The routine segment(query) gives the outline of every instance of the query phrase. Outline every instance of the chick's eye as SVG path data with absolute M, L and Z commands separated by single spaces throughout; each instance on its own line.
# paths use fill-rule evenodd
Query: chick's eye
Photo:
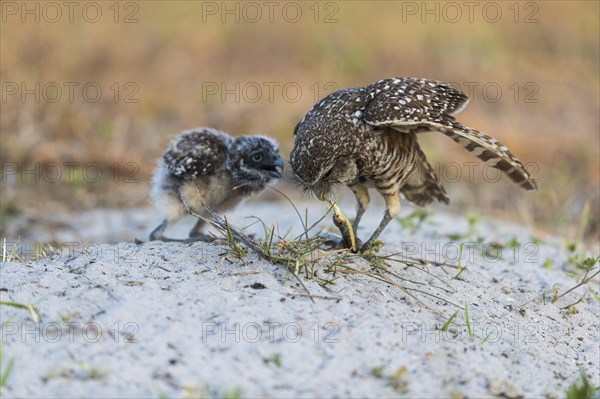
M 251 156 L 252 161 L 257 162 L 257 163 L 262 161 L 263 159 L 263 155 L 260 153 L 256 153 Z
M 328 171 L 328 172 L 323 175 L 323 179 L 328 179 L 332 176 L 333 172 L 333 168 Z

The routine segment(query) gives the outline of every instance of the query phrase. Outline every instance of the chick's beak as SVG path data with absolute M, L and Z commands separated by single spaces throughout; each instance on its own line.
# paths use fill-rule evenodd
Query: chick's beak
M 274 161 L 273 163 L 274 169 L 272 173 L 274 177 L 279 178 L 283 177 L 283 168 L 284 164 L 282 158 L 278 156 Z

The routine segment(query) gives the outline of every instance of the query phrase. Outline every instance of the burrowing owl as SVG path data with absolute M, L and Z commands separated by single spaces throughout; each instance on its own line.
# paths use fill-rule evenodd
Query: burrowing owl
M 369 202 L 368 188 L 373 187 L 385 198 L 386 212 L 379 226 L 363 246 L 363 250 L 370 248 L 389 222 L 400 212 L 399 192 L 409 201 L 422 206 L 435 200 L 445 203 L 449 202 L 446 192 L 418 144 L 416 133 L 434 131 L 445 134 L 490 166 L 500 169 L 525 190 L 537 189 L 536 183 L 518 159 L 499 141 L 476 130 L 463 126 L 452 116 L 468 105 L 468 96 L 443 82 L 416 78 L 403 77 L 381 80 L 365 87 L 340 90 L 329 95 L 314 105 L 294 129 L 294 146 L 291 156 L 291 166 L 301 185 L 322 198 L 338 183 L 346 184 L 354 193 L 358 201 L 358 210 L 353 225 L 355 232 Z
M 164 220 L 150 235 L 150 240 L 181 241 L 164 237 L 163 233 L 169 224 L 181 219 L 187 212 L 186 204 L 197 213 L 205 215 L 203 204 L 218 212 L 225 211 L 234 207 L 244 198 L 251 194 L 261 191 L 272 179 L 281 177 L 283 163 L 278 151 L 277 143 L 273 139 L 263 136 L 247 136 L 235 138 L 223 132 L 209 128 L 199 128 L 183 132 L 172 141 L 168 149 L 160 160 L 154 175 L 151 196 L 156 209 L 164 215 Z M 204 238 L 202 232 L 203 223 L 200 219 L 190 232 L 188 242 Z

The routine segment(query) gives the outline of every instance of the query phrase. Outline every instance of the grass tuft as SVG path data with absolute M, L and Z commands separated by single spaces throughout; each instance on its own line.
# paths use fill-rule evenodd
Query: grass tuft
M 465 317 L 466 324 L 469 336 L 472 341 L 474 338 L 474 334 L 471 325 L 469 317 L 468 306 L 469 305 L 465 303 L 464 309 Z
M 593 279 L 600 274 L 600 270 L 594 270 L 596 264 L 600 260 L 600 256 L 595 258 L 586 258 L 582 263 L 582 268 L 584 268 L 585 272 L 580 281 L 574 286 L 560 294 L 559 295 L 556 291 L 551 301 L 553 303 L 557 302 L 561 298 L 580 287 L 586 285 L 591 291 L 593 296 L 597 298 L 598 297 L 588 284 Z
M 267 226 L 260 218 L 252 217 L 263 226 L 264 238 L 256 240 L 252 238 L 207 207 L 201 214 L 194 211 L 183 201 L 189 213 L 213 226 L 222 236 L 229 246 L 232 255 L 242 259 L 250 252 L 271 263 L 285 267 L 301 285 L 309 298 L 314 302 L 314 297 L 305 286 L 303 279 L 313 281 L 326 288 L 334 284 L 341 274 L 362 276 L 376 280 L 397 288 L 432 312 L 442 314 L 423 301 L 428 298 L 438 304 L 442 301 L 463 310 L 463 307 L 444 298 L 444 294 L 457 292 L 448 282 L 437 276 L 428 269 L 433 266 L 443 268 L 444 266 L 459 269 L 457 276 L 465 269 L 451 264 L 409 257 L 402 253 L 381 255 L 377 252 L 381 249 L 376 245 L 373 250 L 365 253 L 354 253 L 349 249 L 332 249 L 331 240 L 318 234 L 310 234 L 321 221 L 325 219 L 334 206 L 331 207 L 313 223 L 309 222 L 308 209 L 303 215 L 286 195 L 281 193 L 290 203 L 301 221 L 302 232 L 294 237 L 290 235 L 290 230 L 281 235 L 276 225 Z M 418 277 L 408 278 L 395 269 L 399 267 L 414 269 L 425 277 L 422 282 Z
M 446 322 L 443 326 L 442 325 L 441 331 L 446 332 L 449 327 L 450 326 L 457 315 L 459 311 L 455 311 Z
M 409 230 L 413 234 L 418 231 L 425 222 L 433 215 L 433 211 L 428 208 L 417 208 L 412 212 L 408 215 L 403 217 L 397 217 L 396 219 L 400 224 L 404 228 Z M 429 223 L 433 223 L 430 220 Z
M 19 254 L 22 243 L 20 240 L 15 243 L 13 243 L 9 250 L 7 246 L 6 238 L 3 238 L 2 249 L 2 263 L 6 263 L 16 261 L 23 263 L 23 260 Z
M 246 250 L 241 246 L 239 245 L 234 236 L 230 225 L 227 220 L 226 215 L 224 218 L 225 229 L 224 233 L 226 241 L 229 245 L 230 249 L 229 253 L 239 259 L 243 261 L 247 254 Z
M 268 365 L 272 364 L 277 368 L 281 368 L 282 366 L 281 356 L 278 352 L 269 357 L 265 357 L 263 358 L 263 362 Z
M 597 396 L 600 392 L 600 387 L 593 387 L 590 383 L 583 369 L 580 373 L 580 377 L 568 387 L 566 394 L 566 399 L 591 399 Z
M 11 356 L 4 367 L 4 356 L 3 345 L 4 344 L 0 343 L 0 388 L 4 387 L 6 384 L 14 366 L 15 358 Z
M 38 312 L 37 311 L 32 305 L 27 305 L 19 303 L 13 302 L 0 301 L 0 305 L 8 306 L 29 311 L 31 317 L 34 323 L 38 323 L 41 319 Z

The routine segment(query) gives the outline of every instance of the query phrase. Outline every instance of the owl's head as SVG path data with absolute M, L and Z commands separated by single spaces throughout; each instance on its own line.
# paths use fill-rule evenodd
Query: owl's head
M 297 162 L 290 162 L 295 174 L 294 179 L 306 192 L 312 192 L 317 198 L 322 200 L 328 197 L 328 195 L 334 191 L 337 186 L 341 184 L 348 185 L 355 181 L 358 177 L 358 169 L 354 159 L 347 157 L 341 157 L 331 162 L 326 162 L 322 164 L 314 171 L 309 171 L 300 167 L 294 167 Z
M 295 143 L 290 159 L 290 165 L 294 173 L 294 179 L 305 191 L 314 193 L 320 200 L 332 192 L 338 184 L 350 184 L 358 178 L 358 168 L 354 156 L 343 150 L 343 142 L 335 143 L 327 142 L 327 137 L 317 134 L 307 134 Z
M 273 179 L 282 177 L 283 162 L 279 154 L 277 142 L 273 139 L 265 136 L 256 135 L 258 136 L 245 136 L 237 138 L 231 144 L 230 153 L 227 162 L 227 167 L 231 174 L 237 186 L 257 190 L 261 189 Z

